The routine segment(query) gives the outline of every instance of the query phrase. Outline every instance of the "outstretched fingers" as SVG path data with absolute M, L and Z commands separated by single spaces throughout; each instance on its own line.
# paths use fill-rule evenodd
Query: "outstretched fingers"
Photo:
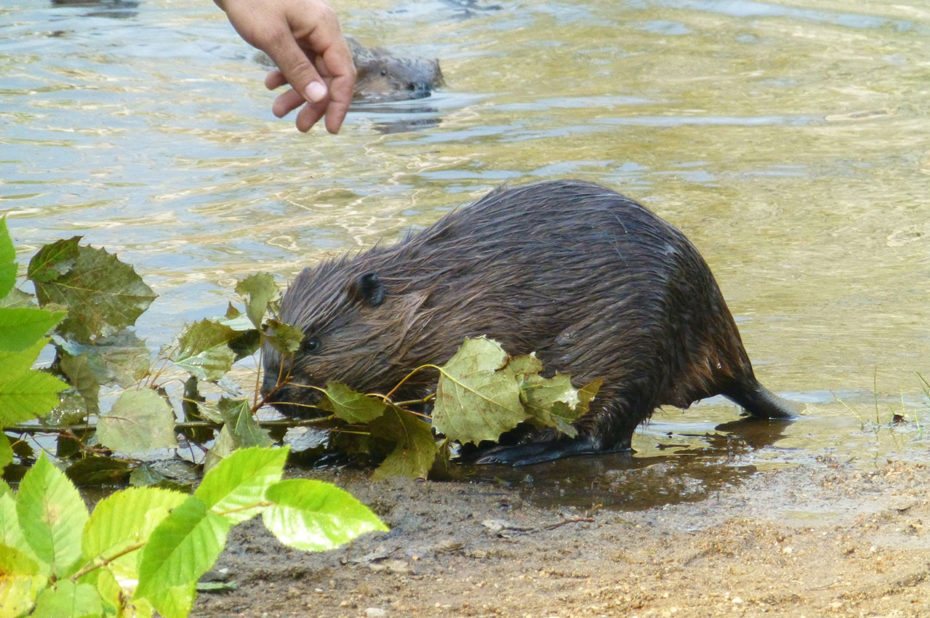
M 352 99 L 356 72 L 350 49 L 341 32 L 336 15 L 323 0 L 223 0 L 221 4 L 234 27 L 246 41 L 265 52 L 279 69 L 268 74 L 264 83 L 271 90 L 288 84 L 292 87 L 276 98 L 272 106 L 273 113 L 279 118 L 300 107 L 296 122 L 298 130 L 307 131 L 325 115 L 327 130 L 335 134 L 342 125 Z

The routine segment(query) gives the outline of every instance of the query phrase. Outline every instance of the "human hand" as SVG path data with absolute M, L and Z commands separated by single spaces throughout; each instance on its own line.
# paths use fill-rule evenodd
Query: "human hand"
M 278 118 L 303 105 L 296 118 L 297 129 L 305 133 L 325 115 L 325 126 L 330 133 L 337 133 L 345 117 L 352 99 L 356 73 L 350 50 L 341 32 L 336 15 L 324 0 L 214 0 L 226 13 L 231 24 L 245 41 L 266 53 L 279 68 L 266 76 L 265 85 L 272 90 L 289 83 L 292 88 L 276 98 L 271 109 Z

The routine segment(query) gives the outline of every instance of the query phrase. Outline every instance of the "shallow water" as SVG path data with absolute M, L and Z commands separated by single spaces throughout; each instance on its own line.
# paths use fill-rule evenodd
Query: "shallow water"
M 470 2 L 449 0 L 337 2 L 344 29 L 365 42 L 440 60 L 448 86 L 429 99 L 356 110 L 337 137 L 300 133 L 270 114 L 271 97 L 262 87 L 263 70 L 210 1 L 150 0 L 73 5 L 14 0 L 0 6 L 0 202 L 24 262 L 43 243 L 77 234 L 129 261 L 161 296 L 137 326 L 154 350 L 168 342 L 186 321 L 222 313 L 237 278 L 263 269 L 285 281 L 307 264 L 430 224 L 449 208 L 475 199 L 502 182 L 575 177 L 601 182 L 636 198 L 685 231 L 707 258 L 730 304 L 760 378 L 770 388 L 806 406 L 806 416 L 734 454 L 717 425 L 736 419 L 736 406 L 714 399 L 684 413 L 664 409 L 636 435 L 637 469 L 655 460 L 690 469 L 698 481 L 707 462 L 737 471 L 827 457 L 870 464 L 888 457 L 924 458 L 927 446 L 928 403 L 915 372 L 930 372 L 927 289 L 930 272 L 930 195 L 930 10 L 922 4 L 809 0 L 792 2 L 706 1 Z

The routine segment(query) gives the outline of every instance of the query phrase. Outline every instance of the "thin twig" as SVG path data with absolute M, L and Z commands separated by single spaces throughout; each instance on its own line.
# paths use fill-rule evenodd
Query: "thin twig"
M 571 518 L 562 520 L 562 521 L 544 526 L 545 529 L 551 530 L 562 526 L 571 523 L 594 523 L 594 518 L 590 517 L 579 517 L 575 518 Z

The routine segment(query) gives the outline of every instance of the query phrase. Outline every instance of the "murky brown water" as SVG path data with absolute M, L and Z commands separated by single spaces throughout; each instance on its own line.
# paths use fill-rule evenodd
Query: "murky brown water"
M 440 60 L 448 86 L 430 99 L 354 112 L 337 138 L 316 130 L 306 137 L 272 116 L 259 65 L 210 1 L 146 0 L 71 6 L 36 0 L 11 0 L 0 8 L 0 204 L 24 259 L 45 242 L 79 233 L 130 261 L 161 296 L 138 326 L 154 349 L 167 342 L 185 321 L 221 313 L 236 277 L 264 269 L 286 280 L 305 264 L 428 224 L 450 207 L 473 200 L 500 183 L 574 176 L 601 182 L 637 198 L 683 229 L 706 256 L 725 292 L 761 379 L 771 388 L 808 406 L 806 417 L 763 438 L 761 447 L 729 451 L 714 426 L 735 419 L 737 409 L 721 400 L 659 414 L 635 439 L 640 462 L 713 462 L 734 468 L 803 462 L 817 455 L 869 463 L 887 457 L 925 458 L 930 412 L 915 371 L 930 374 L 928 281 L 930 270 L 930 8 L 919 2 L 812 0 L 769 2 L 692 0 L 471 2 L 459 0 L 337 2 L 344 28 L 362 41 Z M 895 410 L 908 422 L 889 425 Z

